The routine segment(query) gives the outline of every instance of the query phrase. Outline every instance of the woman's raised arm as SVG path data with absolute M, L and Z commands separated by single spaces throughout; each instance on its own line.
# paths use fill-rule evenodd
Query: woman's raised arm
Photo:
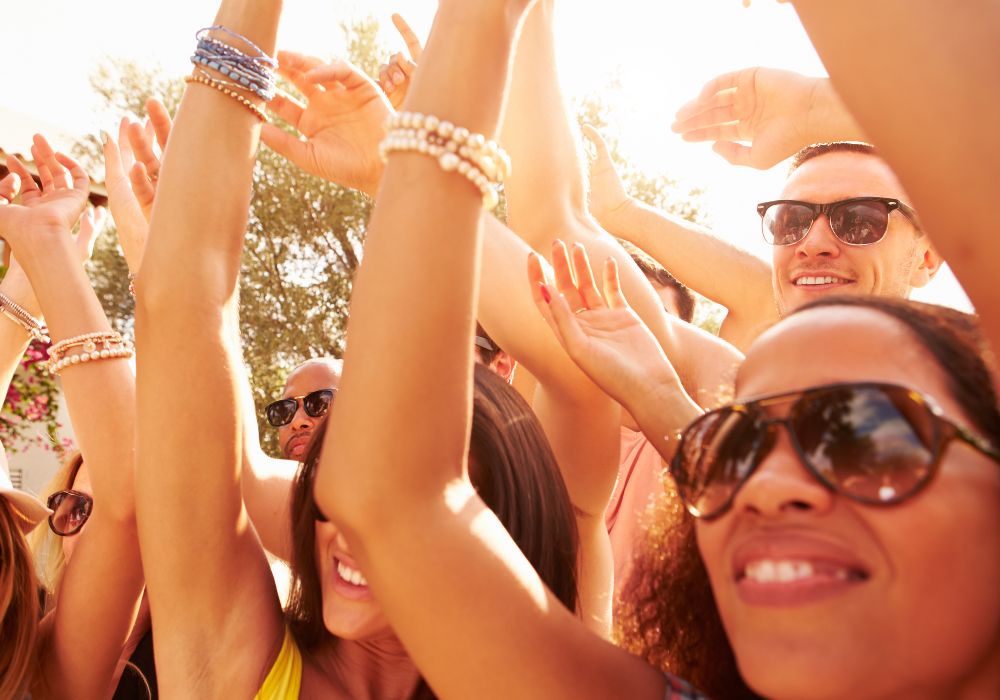
M 240 408 L 240 380 L 230 338 L 235 334 L 237 285 L 260 122 L 249 106 L 208 85 L 191 83 L 182 99 L 163 159 L 145 252 L 135 284 L 137 344 L 139 353 L 137 502 L 139 529 L 150 599 L 160 690 L 166 696 L 251 697 L 281 646 L 283 624 L 279 602 L 263 550 L 248 518 L 240 491 L 243 425 Z M 224 0 L 213 24 L 226 27 L 212 35 L 248 54 L 273 53 L 281 0 Z

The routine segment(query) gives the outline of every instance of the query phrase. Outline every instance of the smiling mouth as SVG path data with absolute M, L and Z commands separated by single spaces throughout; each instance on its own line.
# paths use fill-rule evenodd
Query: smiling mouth
M 737 573 L 737 582 L 747 581 L 751 583 L 765 585 L 794 583 L 804 581 L 817 581 L 821 580 L 841 582 L 859 582 L 869 579 L 867 572 L 857 568 L 829 562 L 794 559 L 758 559 L 747 563 L 743 570 Z
M 813 287 L 833 285 L 844 285 L 853 283 L 853 280 L 828 275 L 826 276 L 805 276 L 794 280 L 793 285 L 797 287 Z
M 369 585 L 367 581 L 360 571 L 350 567 L 339 559 L 335 561 L 337 574 L 343 583 L 360 588 L 365 588 Z

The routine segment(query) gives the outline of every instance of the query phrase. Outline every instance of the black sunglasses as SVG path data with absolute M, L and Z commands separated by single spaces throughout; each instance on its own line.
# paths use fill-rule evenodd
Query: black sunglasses
M 775 444 L 777 424 L 784 425 L 803 465 L 824 487 L 858 502 L 870 505 L 899 504 L 916 494 L 932 480 L 947 444 L 957 438 L 999 463 L 1000 451 L 989 441 L 948 420 L 931 400 L 906 387 L 877 383 L 854 383 L 830 385 L 773 395 L 724 407 L 704 414 L 684 430 L 669 470 L 691 515 L 707 519 L 723 515 L 731 506 L 734 498 Z M 790 405 L 784 417 L 774 417 L 774 406 Z
M 831 229 L 838 239 L 847 245 L 858 246 L 869 245 L 879 242 L 885 236 L 888 226 L 890 213 L 898 209 L 919 228 L 916 212 L 910 207 L 897 199 L 880 197 L 858 197 L 824 204 L 818 204 L 793 200 L 776 200 L 757 204 L 757 210 L 762 219 L 762 231 L 765 239 L 770 245 L 783 246 L 795 244 L 804 239 L 819 216 L 826 215 Z
M 335 391 L 331 389 L 321 389 L 302 396 L 285 398 L 274 402 L 265 407 L 265 413 L 269 424 L 274 427 L 280 427 L 286 425 L 292 421 L 298 409 L 298 401 L 302 400 L 303 409 L 308 416 L 315 418 L 326 414 L 333 399 Z
M 69 536 L 78 533 L 90 517 L 93 506 L 93 498 L 87 494 L 72 490 L 62 490 L 54 493 L 47 499 L 47 506 L 52 512 L 48 519 L 49 526 L 53 533 L 60 536 Z

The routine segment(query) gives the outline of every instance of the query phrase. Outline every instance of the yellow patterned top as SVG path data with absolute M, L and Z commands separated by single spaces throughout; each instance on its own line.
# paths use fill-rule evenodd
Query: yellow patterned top
M 289 630 L 286 628 L 282 647 L 276 660 L 258 692 L 253 700 L 299 700 L 302 672 L 302 659 L 301 654 Z

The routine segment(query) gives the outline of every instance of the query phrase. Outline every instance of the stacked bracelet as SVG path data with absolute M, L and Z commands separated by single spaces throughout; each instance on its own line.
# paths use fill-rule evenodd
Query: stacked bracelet
M 44 342 L 49 342 L 46 329 L 43 323 L 32 315 L 25 309 L 5 295 L 0 292 L 0 312 L 12 321 L 23 328 L 27 332 L 36 340 Z
M 109 359 L 127 359 L 132 357 L 134 353 L 133 344 L 116 332 L 94 332 L 68 338 L 53 345 L 48 351 L 49 358 L 48 371 L 53 375 L 57 374 L 66 367 L 88 362 Z M 70 355 L 66 353 L 75 349 L 80 351 Z
M 504 150 L 493 141 L 431 115 L 404 112 L 391 116 L 388 125 L 388 132 L 379 149 L 384 160 L 393 151 L 415 151 L 436 158 L 441 168 L 446 171 L 455 171 L 464 176 L 480 190 L 485 208 L 492 210 L 500 202 L 497 186 L 510 174 L 511 166 L 509 158 Z
M 240 103 L 262 122 L 268 122 L 266 114 L 257 106 L 247 98 L 217 80 L 200 75 L 194 75 L 185 77 L 185 83 L 197 83 L 211 87 L 230 97 Z
M 224 83 L 236 89 L 251 93 L 265 101 L 270 101 L 274 97 L 276 90 L 275 70 L 278 62 L 266 54 L 249 39 L 222 26 L 212 26 L 200 30 L 196 33 L 197 47 L 191 58 L 193 64 L 212 70 L 233 81 Z M 253 53 L 247 53 L 208 35 L 214 30 L 230 35 L 252 49 Z M 215 77 L 209 74 L 210 80 Z

